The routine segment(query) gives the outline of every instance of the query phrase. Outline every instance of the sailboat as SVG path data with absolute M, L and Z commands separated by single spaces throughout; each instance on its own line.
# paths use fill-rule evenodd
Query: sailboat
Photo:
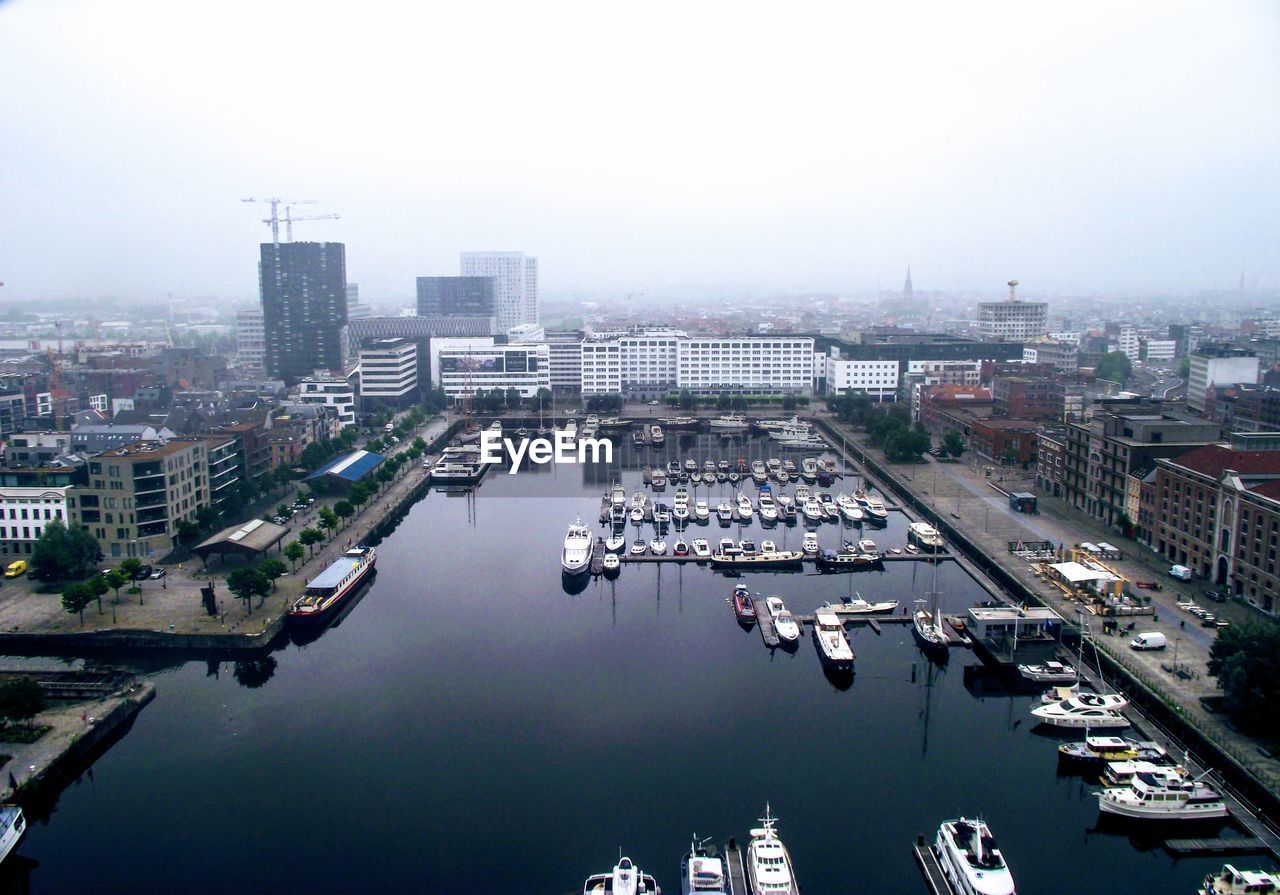
M 925 601 L 917 600 L 917 609 L 913 617 L 913 633 L 922 650 L 931 658 L 944 663 L 949 657 L 949 643 L 938 608 L 937 561 L 934 559 L 931 593 L 931 606 L 927 610 L 919 606 Z

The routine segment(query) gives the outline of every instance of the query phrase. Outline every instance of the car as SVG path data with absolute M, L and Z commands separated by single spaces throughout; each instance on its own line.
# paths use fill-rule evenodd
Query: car
M 275 524 L 280 525 L 284 525 L 289 521 L 287 517 L 278 515 L 273 517 L 271 521 Z
M 134 576 L 134 581 L 143 581 L 149 579 L 154 567 L 148 564 L 141 567 Z
M 1203 596 L 1218 603 L 1222 603 L 1226 602 L 1226 594 L 1216 590 L 1206 590 L 1202 592 Z
M 1216 616 L 1211 613 L 1207 613 L 1201 617 L 1201 627 L 1216 627 L 1218 621 Z
M 156 568 L 151 573 L 149 577 L 153 580 L 157 580 L 165 578 L 167 574 L 167 570 L 163 568 Z

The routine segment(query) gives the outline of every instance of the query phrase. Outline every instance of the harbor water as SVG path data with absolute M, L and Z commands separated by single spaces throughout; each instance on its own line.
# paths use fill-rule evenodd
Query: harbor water
M 629 443 L 613 467 L 540 466 L 512 475 L 492 472 L 475 494 L 429 493 L 379 546 L 377 578 L 340 622 L 306 645 L 290 644 L 250 662 L 185 660 L 152 671 L 159 693 L 128 734 L 62 795 L 50 815 L 35 821 L 17 853 L 39 864 L 29 871 L 30 892 L 349 893 L 568 893 L 627 853 L 669 893 L 679 892 L 679 860 L 693 834 L 743 841 L 769 801 L 806 895 L 925 891 L 909 846 L 949 817 L 981 815 L 995 831 L 1023 895 L 1071 892 L 1188 893 L 1222 858 L 1173 859 L 1148 838 L 1099 822 L 1093 783 L 1058 772 L 1057 738 L 1031 729 L 1031 695 L 1009 695 L 966 649 L 937 669 L 918 652 L 906 624 L 851 630 L 857 672 L 852 682 L 827 679 L 807 635 L 794 653 L 765 650 L 758 631 L 739 628 L 725 599 L 736 582 L 783 597 L 797 614 L 852 594 L 910 604 L 931 590 L 931 568 L 922 562 L 886 563 L 883 570 L 841 574 L 763 573 L 731 579 L 694 564 L 625 564 L 618 578 L 565 587 L 558 562 L 566 527 L 578 515 L 596 530 L 601 496 L 622 467 L 628 496 L 642 485 Z M 942 562 L 937 575 L 943 610 L 957 613 L 987 595 L 956 563 Z M 758 442 L 727 443 L 706 435 L 673 439 L 649 459 L 736 456 Z M 745 534 L 799 550 L 804 525 L 763 530 L 758 521 Z M 905 519 L 894 511 L 886 528 L 866 530 L 882 549 L 906 544 Z M 685 538 L 734 536 L 712 519 L 708 526 L 691 525 Z M 733 493 L 727 483 L 695 491 L 714 505 Z M 823 546 L 838 547 L 840 527 L 826 525 Z

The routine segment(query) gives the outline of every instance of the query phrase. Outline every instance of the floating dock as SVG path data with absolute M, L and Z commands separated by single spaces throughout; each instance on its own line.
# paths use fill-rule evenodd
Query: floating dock
M 722 849 L 729 886 L 729 895 L 751 895 L 747 882 L 742 852 L 732 838 Z
M 924 878 L 929 891 L 934 895 L 954 895 L 953 891 L 946 879 L 938 862 L 937 856 L 932 847 L 925 843 L 924 837 L 919 837 L 917 841 L 913 846 L 913 853 Z
M 764 597 L 752 596 L 752 602 L 756 615 L 756 622 L 765 646 L 771 649 L 780 646 L 781 642 L 774 625 L 773 619 Z
M 1233 837 L 1228 838 L 1174 839 L 1165 840 L 1163 844 L 1164 848 L 1175 855 L 1209 855 L 1254 854 L 1268 851 L 1267 845 L 1255 837 Z

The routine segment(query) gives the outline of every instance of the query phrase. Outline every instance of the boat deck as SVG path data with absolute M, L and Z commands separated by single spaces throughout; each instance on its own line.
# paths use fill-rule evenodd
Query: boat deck
M 923 836 L 913 846 L 913 852 L 917 863 L 920 868 L 929 891 L 934 895 L 954 895 L 953 889 L 944 876 L 934 849 L 923 841 Z

